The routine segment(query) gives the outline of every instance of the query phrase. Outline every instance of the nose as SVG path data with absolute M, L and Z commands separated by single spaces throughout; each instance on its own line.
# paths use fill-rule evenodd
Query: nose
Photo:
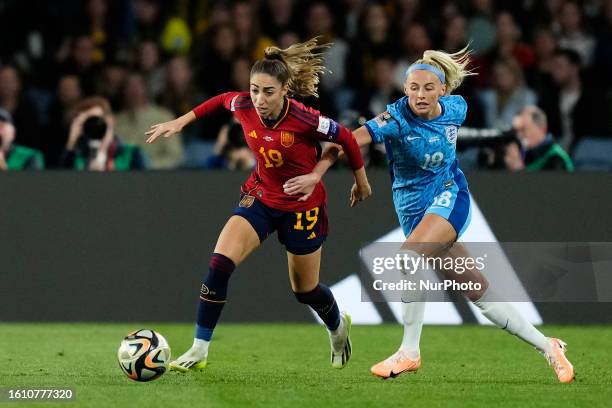
M 265 103 L 265 99 L 264 99 L 263 95 L 259 94 L 255 96 L 255 106 L 258 107 L 263 107 L 264 103 Z

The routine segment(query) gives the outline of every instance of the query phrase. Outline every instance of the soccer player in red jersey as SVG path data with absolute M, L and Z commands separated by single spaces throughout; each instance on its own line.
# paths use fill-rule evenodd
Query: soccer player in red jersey
M 221 232 L 209 264 L 209 272 L 202 285 L 193 347 L 170 364 L 171 369 L 182 371 L 205 368 L 212 334 L 226 300 L 228 281 L 233 270 L 273 232 L 277 231 L 279 240 L 287 249 L 289 274 L 292 289 L 298 301 L 311 307 L 328 327 L 331 346 L 331 363 L 334 368 L 344 368 L 351 354 L 350 331 L 350 315 L 340 312 L 331 291 L 319 282 L 321 246 L 327 235 L 326 194 L 323 183 L 319 181 L 312 190 L 298 198 L 283 191 L 286 181 L 299 175 L 311 173 L 317 163 L 320 151 L 319 141 L 338 143 L 345 152 L 356 177 L 351 192 L 351 205 L 369 197 L 371 193 L 359 148 L 350 130 L 291 98 L 290 95 L 304 97 L 317 96 L 318 75 L 325 70 L 320 52 L 326 46 L 318 46 L 315 38 L 304 43 L 295 44 L 284 50 L 274 47 L 267 47 L 264 58 L 253 65 L 250 76 L 250 93 L 228 92 L 209 99 L 188 113 L 172 121 L 152 126 L 146 134 L 148 144 L 160 137 L 169 137 L 178 133 L 188 124 L 218 109 L 224 108 L 230 110 L 241 124 L 249 147 L 258 159 L 256 168 L 242 187 L 239 204 Z

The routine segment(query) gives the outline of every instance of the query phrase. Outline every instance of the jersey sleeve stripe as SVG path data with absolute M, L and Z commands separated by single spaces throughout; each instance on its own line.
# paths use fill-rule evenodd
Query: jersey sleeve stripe
M 301 121 L 305 122 L 310 125 L 313 126 L 317 127 L 318 125 L 318 117 L 314 119 L 309 117 L 303 116 L 294 111 L 290 111 L 290 115 Z

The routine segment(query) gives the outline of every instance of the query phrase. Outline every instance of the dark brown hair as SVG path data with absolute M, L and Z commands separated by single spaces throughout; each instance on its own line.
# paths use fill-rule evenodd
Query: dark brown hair
M 265 73 L 275 78 L 283 85 L 287 84 L 289 88 L 289 94 L 302 97 L 307 97 L 311 96 L 318 97 L 319 74 L 321 74 L 328 71 L 323 64 L 323 52 L 331 46 L 331 43 L 318 45 L 318 36 L 305 42 L 294 44 L 284 50 L 277 47 L 267 47 L 265 50 L 265 57 L 255 63 L 251 69 L 251 76 L 258 73 Z

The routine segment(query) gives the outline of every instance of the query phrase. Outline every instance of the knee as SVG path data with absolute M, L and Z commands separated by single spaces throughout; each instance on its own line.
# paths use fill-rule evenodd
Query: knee
M 213 253 L 209 261 L 209 274 L 213 274 L 224 275 L 228 277 L 230 276 L 236 267 L 234 262 L 228 257 L 222 254 L 218 253 Z
M 478 280 L 473 281 L 473 285 L 474 289 L 465 291 L 464 294 L 471 302 L 475 302 L 481 299 L 489 288 L 489 283 L 487 279 L 482 275 Z M 478 289 L 475 288 L 478 287 Z

